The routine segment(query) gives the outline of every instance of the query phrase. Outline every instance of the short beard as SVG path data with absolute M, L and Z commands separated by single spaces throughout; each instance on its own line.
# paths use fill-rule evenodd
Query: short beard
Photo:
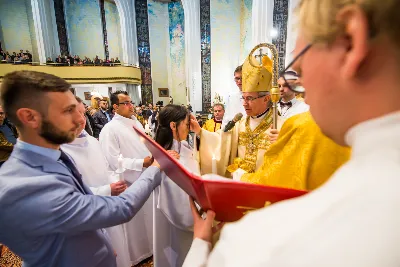
M 61 145 L 63 144 L 72 142 L 75 138 L 75 133 L 68 134 L 68 133 L 60 131 L 55 125 L 50 122 L 46 120 L 43 120 L 42 123 L 39 134 L 42 137 L 47 141 L 55 145 Z

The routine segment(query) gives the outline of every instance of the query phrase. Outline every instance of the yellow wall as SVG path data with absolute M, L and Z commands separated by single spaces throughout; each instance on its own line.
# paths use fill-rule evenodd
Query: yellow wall
M 72 84 L 95 83 L 115 83 L 136 84 L 141 85 L 141 72 L 139 68 L 135 67 L 130 67 L 116 66 L 112 67 L 104 66 L 76 66 L 68 67 L 39 66 L 23 65 L 1 64 L 0 67 L 0 83 L 2 80 L 4 75 L 13 71 L 28 70 L 49 73 L 63 78 Z

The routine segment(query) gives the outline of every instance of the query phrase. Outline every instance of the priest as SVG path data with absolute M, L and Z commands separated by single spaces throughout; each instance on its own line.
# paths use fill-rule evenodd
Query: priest
M 245 113 L 245 111 L 242 104 L 240 99 L 242 96 L 241 92 L 242 90 L 242 65 L 239 65 L 234 71 L 234 81 L 237 88 L 234 89 L 229 93 L 225 107 L 226 107 L 226 111 L 221 128 L 224 128 L 227 123 L 234 118 L 234 116 L 238 113 Z
M 144 132 L 144 128 L 134 115 L 134 107 L 130 97 L 126 91 L 117 91 L 110 96 L 112 106 L 115 110 L 115 115 L 111 121 L 105 125 L 100 134 L 99 140 L 104 154 L 108 162 L 110 171 L 115 171 L 121 167 L 125 170 L 123 177 L 129 186 L 133 184 L 144 170 L 152 164 L 151 154 L 145 146 L 140 140 L 139 136 L 133 131 L 132 127 L 136 126 Z M 126 229 L 129 240 L 128 244 L 132 265 L 136 264 L 152 255 L 152 224 L 153 220 L 152 213 L 152 202 L 150 198 L 131 221 L 127 223 Z
M 201 129 L 196 120 L 192 117 L 191 124 L 191 128 L 196 134 L 200 136 L 200 161 L 202 174 L 211 173 L 214 169 L 212 165 L 216 164 L 216 173 L 222 176 L 231 177 L 231 173 L 241 169 L 249 173 L 256 172 L 262 165 L 264 154 L 270 146 L 270 141 L 269 136 L 273 120 L 271 104 L 271 98 L 269 92 L 272 86 L 272 61 L 266 55 L 263 58 L 261 67 L 251 53 L 243 65 L 243 77 L 242 96 L 241 100 L 247 116 L 241 120 L 228 132 L 224 132 L 220 130 L 214 133 Z M 231 166 L 237 166 L 236 170 Z
M 215 103 L 213 107 L 213 113 L 214 117 L 213 118 L 206 121 L 202 128 L 210 132 L 215 132 L 221 129 L 222 122 L 225 112 L 225 108 L 223 104 L 221 103 Z
M 296 93 L 289 89 L 289 84 L 292 86 L 298 85 L 299 81 L 297 73 L 293 71 L 287 71 L 279 78 L 278 82 L 280 93 L 281 98 L 278 104 L 278 110 L 282 119 L 282 122 L 291 117 L 298 114 L 305 112 L 309 110 L 309 106 L 303 101 L 298 100 L 296 97 Z

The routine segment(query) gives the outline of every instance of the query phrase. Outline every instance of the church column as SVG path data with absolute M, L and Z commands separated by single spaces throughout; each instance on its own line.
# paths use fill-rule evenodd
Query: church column
M 274 0 L 253 0 L 252 13 L 252 43 L 253 47 L 261 43 L 272 43 L 271 31 L 273 28 L 273 20 L 274 4 Z
M 273 43 L 276 47 L 278 51 L 278 55 L 279 69 L 280 72 L 284 70 L 285 66 L 286 46 L 287 31 L 288 9 L 288 0 L 275 0 L 273 16 L 273 26 L 277 33 L 276 39 L 274 37 Z
M 137 66 L 139 65 L 138 56 L 137 33 L 136 22 L 135 4 L 136 0 L 115 0 L 118 10 L 120 16 L 121 32 L 121 39 L 123 54 L 122 60 L 124 64 L 132 64 Z
M 293 53 L 295 47 L 297 36 L 297 27 L 296 29 L 297 22 L 297 18 L 294 11 L 295 9 L 298 5 L 300 1 L 298 0 L 289 0 L 288 14 L 287 31 L 286 52 L 285 61 L 285 65 L 289 64 L 292 60 L 295 55 Z
M 45 1 L 43 0 L 31 0 L 33 20 L 35 27 L 35 31 L 37 43 L 39 58 L 40 64 L 42 64 L 46 63 L 46 49 L 49 50 L 48 34 L 47 30 L 48 31 L 46 23 L 46 17 L 47 16 L 43 15 L 45 7 L 43 2 Z
M 201 68 L 201 48 L 200 25 L 200 0 L 182 0 L 182 4 L 184 9 L 185 17 L 184 15 L 185 23 L 185 42 L 186 76 L 187 85 L 190 95 L 189 103 L 190 101 L 194 112 L 202 110 L 202 91 Z
M 51 14 L 50 3 L 46 0 L 31 0 L 32 11 L 38 50 L 39 60 L 41 64 L 46 64 L 46 58 L 49 57 L 54 58 L 57 52 L 56 47 L 55 41 L 53 37 L 53 26 L 50 14 Z
M 54 1 L 54 12 L 55 20 L 57 27 L 56 31 L 57 31 L 58 38 L 59 42 L 59 50 L 60 52 L 56 55 L 61 54 L 62 56 L 69 55 L 69 47 L 65 17 L 64 2 L 63 0 L 52 0 Z
M 201 40 L 201 67 L 202 89 L 202 112 L 208 112 L 208 110 L 211 106 L 211 44 L 211 5 L 210 0 L 200 0 L 200 18 Z
M 147 0 L 135 0 L 135 7 L 137 23 L 137 32 L 138 60 L 141 71 L 141 76 L 142 80 L 141 87 L 141 94 L 142 104 L 153 103 L 152 81 L 151 72 L 150 47 L 149 33 L 148 18 L 148 11 Z
M 103 44 L 105 52 L 105 59 L 108 60 L 109 58 L 108 40 L 107 35 L 107 28 L 105 15 L 104 0 L 99 0 L 100 11 L 101 15 L 102 26 L 103 38 Z

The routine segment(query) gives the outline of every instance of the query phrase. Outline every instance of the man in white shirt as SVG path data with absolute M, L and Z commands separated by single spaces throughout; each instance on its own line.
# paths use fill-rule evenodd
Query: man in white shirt
M 226 109 L 222 123 L 221 128 L 224 129 L 225 125 L 230 121 L 233 119 L 236 114 L 241 113 L 245 116 L 245 110 L 242 103 L 241 99 L 242 95 L 242 64 L 235 69 L 234 74 L 234 80 L 236 85 L 239 90 L 235 90 L 229 93 L 225 107 Z
M 115 173 L 108 170 L 108 164 L 99 144 L 98 140 L 91 136 L 85 131 L 86 119 L 78 128 L 76 138 L 70 143 L 61 145 L 61 149 L 69 155 L 74 161 L 78 170 L 82 176 L 82 179 L 85 183 L 95 195 L 108 196 L 117 196 L 123 192 L 126 188 L 126 184 L 122 181 L 118 181 L 118 177 Z M 107 233 L 109 234 L 112 244 L 114 250 L 117 255 L 117 267 L 125 267 L 130 265 L 131 263 L 127 244 L 128 242 L 123 225 L 118 225 L 113 227 L 107 228 Z M 84 116 L 85 114 L 85 108 L 80 98 L 76 97 L 78 103 L 77 110 Z
M 279 78 L 278 83 L 280 91 L 281 100 L 278 103 L 278 110 L 283 121 L 284 121 L 293 116 L 301 113 L 309 111 L 309 106 L 302 101 L 297 100 L 295 92 L 291 91 L 288 85 L 295 86 L 298 81 L 298 77 L 295 71 L 287 71 L 283 74 L 285 78 L 281 77 Z
M 194 242 L 183 266 L 196 267 L 200 266 L 225 267 L 247 266 L 300 267 L 395 267 L 400 266 L 400 215 L 398 211 L 400 200 L 400 144 L 399 140 L 400 126 L 400 92 L 398 75 L 400 71 L 400 17 L 397 13 L 400 7 L 399 0 L 369 0 L 349 1 L 327 0 L 301 0 L 299 6 L 299 34 L 295 51 L 296 57 L 293 62 L 293 69 L 302 75 L 301 81 L 306 89 L 306 99 L 315 120 L 325 134 L 339 144 L 352 146 L 352 157 L 324 185 L 300 198 L 282 202 L 249 214 L 239 221 L 225 226 L 214 250 L 210 252 L 211 228 L 214 212 L 208 211 L 208 219 L 203 221 L 195 211 Z
M 133 131 L 133 125 L 144 131 L 143 127 L 134 115 L 134 106 L 127 92 L 123 91 L 117 91 L 111 95 L 110 100 L 112 105 L 115 110 L 115 115 L 111 121 L 105 125 L 100 134 L 99 140 L 104 154 L 108 162 L 110 171 L 115 171 L 121 167 L 125 170 L 123 177 L 126 182 L 129 185 L 135 182 L 143 171 L 152 164 L 151 154 L 140 140 L 138 135 Z M 136 264 L 152 255 L 152 202 L 150 198 L 133 219 L 127 223 L 126 228 L 129 241 L 128 244 L 132 265 Z

